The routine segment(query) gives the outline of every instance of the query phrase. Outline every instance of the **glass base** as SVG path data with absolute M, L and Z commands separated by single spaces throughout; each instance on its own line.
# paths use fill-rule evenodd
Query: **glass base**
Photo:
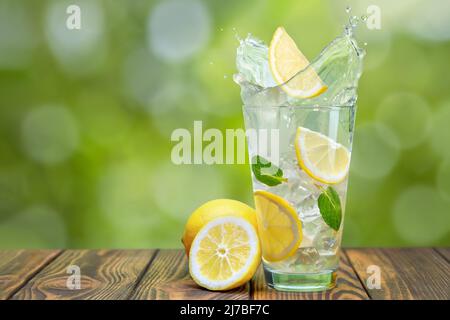
M 282 291 L 309 292 L 331 290 L 336 284 L 336 271 L 325 271 L 320 273 L 298 274 L 288 273 L 284 273 L 272 270 L 269 270 L 264 267 L 265 280 L 268 286 L 277 290 Z

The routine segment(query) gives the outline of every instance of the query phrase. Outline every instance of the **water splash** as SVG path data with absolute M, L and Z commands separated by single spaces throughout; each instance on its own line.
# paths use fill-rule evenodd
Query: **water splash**
M 307 105 L 330 106 L 342 106 L 355 104 L 357 99 L 357 85 L 362 72 L 362 63 L 365 53 L 364 49 L 360 48 L 354 36 L 354 30 L 359 22 L 359 18 L 351 15 L 348 23 L 344 28 L 343 34 L 335 39 L 323 49 L 321 53 L 304 69 L 299 71 L 290 81 L 298 77 L 303 77 L 309 69 L 313 68 L 328 87 L 327 91 L 315 98 L 299 99 L 287 95 L 275 81 L 270 70 L 268 60 L 268 48 L 266 44 L 249 34 L 245 39 L 239 39 L 236 61 L 238 73 L 233 76 L 234 81 L 240 85 L 242 99 L 245 105 L 260 106 L 296 106 Z

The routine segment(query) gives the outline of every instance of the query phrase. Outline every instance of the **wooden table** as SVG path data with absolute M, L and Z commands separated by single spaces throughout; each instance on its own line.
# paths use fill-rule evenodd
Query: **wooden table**
M 341 254 L 341 262 L 338 274 L 337 287 L 330 291 L 311 293 L 295 293 L 279 292 L 266 287 L 261 267 L 251 282 L 240 288 L 227 292 L 212 292 L 199 288 L 190 278 L 187 267 L 187 258 L 182 250 L 28 250 L 0 251 L 0 299 L 255 299 L 370 299 L 450 299 L 450 248 L 392 249 L 370 249 L 345 249 Z M 371 265 L 380 266 L 381 276 L 381 289 L 371 289 L 366 285 L 367 269 Z M 81 273 L 81 289 L 71 290 L 67 288 L 68 270 L 69 265 L 79 266 Z

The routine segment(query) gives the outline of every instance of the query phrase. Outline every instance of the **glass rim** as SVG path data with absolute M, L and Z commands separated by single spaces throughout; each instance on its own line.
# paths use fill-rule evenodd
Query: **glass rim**
M 273 109 L 282 108 L 301 109 L 315 111 L 336 110 L 350 109 L 355 108 L 357 107 L 356 102 L 355 104 L 349 105 L 335 105 L 337 106 L 329 105 L 321 105 L 319 106 L 311 104 L 298 106 L 291 105 L 291 106 L 286 105 L 274 106 L 266 106 L 246 105 L 245 104 L 241 107 L 245 108 L 254 109 Z

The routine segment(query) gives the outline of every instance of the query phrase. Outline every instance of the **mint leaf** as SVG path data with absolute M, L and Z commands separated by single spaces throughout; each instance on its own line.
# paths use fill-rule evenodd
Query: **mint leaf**
M 337 231 L 339 230 L 342 218 L 342 211 L 340 199 L 338 194 L 333 187 L 329 187 L 321 193 L 318 199 L 318 206 L 323 219 L 328 226 Z
M 279 168 L 261 156 L 257 155 L 252 158 L 252 166 L 251 164 L 252 171 L 256 179 L 262 183 L 268 186 L 275 186 L 282 183 L 287 181 L 287 179 L 283 177 L 283 171 Z

